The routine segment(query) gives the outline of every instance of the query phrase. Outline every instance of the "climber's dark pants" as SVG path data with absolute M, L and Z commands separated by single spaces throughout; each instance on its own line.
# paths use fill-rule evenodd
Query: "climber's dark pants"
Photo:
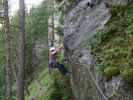
M 64 65 L 65 64 L 56 64 L 56 68 L 58 68 L 58 70 L 62 73 L 60 74 L 65 75 L 69 73 L 69 72 Z
M 56 63 L 55 62 L 51 62 L 50 60 L 48 67 L 49 65 L 49 73 L 51 73 L 51 71 L 54 67 L 55 68 Z

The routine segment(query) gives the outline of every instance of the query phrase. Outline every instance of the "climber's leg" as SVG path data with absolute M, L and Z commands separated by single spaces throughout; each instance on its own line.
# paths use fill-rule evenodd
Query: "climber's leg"
M 64 75 L 70 74 L 70 73 L 64 65 L 65 64 L 57 64 L 56 66 L 63 76 Z
M 49 73 L 51 73 L 52 65 L 52 63 L 49 63 L 48 67 L 49 71 Z
M 51 73 L 51 71 L 54 67 L 54 63 L 51 62 L 50 61 L 48 66 L 49 68 L 49 73 Z

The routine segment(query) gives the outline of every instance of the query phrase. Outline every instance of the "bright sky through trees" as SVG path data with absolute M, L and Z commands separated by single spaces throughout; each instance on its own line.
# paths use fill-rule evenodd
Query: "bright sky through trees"
M 12 16 L 17 10 L 18 8 L 18 1 L 20 0 L 9 0 L 10 10 Z M 29 9 L 33 6 L 36 6 L 40 4 L 43 0 L 25 0 L 26 8 Z

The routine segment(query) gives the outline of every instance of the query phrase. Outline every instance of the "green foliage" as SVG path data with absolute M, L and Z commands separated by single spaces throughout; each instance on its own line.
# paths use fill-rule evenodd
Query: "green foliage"
M 57 80 L 54 80 L 54 82 L 51 88 L 52 88 L 52 90 L 49 97 L 50 97 L 49 100 L 61 100 L 62 98 L 61 86 L 62 85 L 58 83 Z
M 129 25 L 125 31 L 126 33 L 131 34 L 133 35 L 133 24 L 130 25 L 130 27 Z
M 56 29 L 57 33 L 59 36 L 63 36 L 64 34 L 63 33 L 63 29 L 61 27 L 57 27 Z
M 32 47 L 33 49 L 32 44 L 28 43 L 26 45 L 26 61 L 25 72 L 25 76 L 26 80 L 30 79 L 30 81 L 33 73 L 33 72 L 32 59 L 33 61 L 32 56 Z
M 67 5 L 68 7 L 66 8 L 70 8 L 73 7 L 76 3 L 78 1 L 74 0 L 67 0 Z M 54 0 L 58 3 L 60 3 L 64 0 Z
M 101 30 L 98 30 L 97 33 L 91 33 L 94 35 L 90 38 L 89 43 L 89 44 L 94 51 L 97 50 L 94 48 L 98 48 L 100 44 L 103 44 L 101 43 L 107 39 L 109 35 Z
M 38 95 L 39 91 L 36 87 L 36 85 L 33 81 L 29 86 L 30 94 L 29 97 L 27 94 L 26 99 L 27 100 L 28 100 L 35 96 L 36 96 L 38 100 L 70 100 L 72 97 L 72 92 L 70 84 L 70 77 L 63 77 L 57 69 L 53 69 L 51 73 L 52 74 L 49 74 L 48 67 L 48 50 L 46 49 L 45 48 L 42 52 L 42 56 L 40 60 L 41 64 L 40 62 L 38 74 L 35 74 L 39 77 L 37 77 L 40 82 L 44 87 L 42 87 L 46 89 L 44 93 L 44 95 L 40 96 Z
M 108 27 L 108 32 L 112 32 L 110 33 L 117 32 L 122 32 L 122 33 L 126 31 L 124 30 L 129 31 L 131 30 L 128 30 L 128 28 L 131 24 L 132 26 L 133 21 L 133 17 L 131 16 L 130 15 L 131 11 L 133 11 L 132 3 L 131 5 L 125 6 L 118 6 L 112 7 L 111 13 L 112 15 L 111 19 L 108 23 L 107 25 Z
M 28 80 L 29 87 L 28 88 L 30 93 L 31 94 L 26 96 L 26 100 L 31 100 L 32 97 L 38 95 L 38 89 L 36 85 L 32 80 L 33 77 L 32 55 L 33 42 L 38 39 L 47 41 L 48 25 L 48 17 L 52 12 L 52 10 L 48 9 L 47 4 L 46 2 L 43 2 L 40 6 L 36 8 L 32 8 L 31 13 L 26 15 L 26 27 L 25 25 L 26 31 L 26 65 L 25 70 L 26 74 L 26 81 Z M 39 66 L 35 66 L 38 68 L 36 75 L 40 81 L 44 86 L 47 90 L 46 92 L 46 96 L 45 93 L 41 97 L 39 94 L 38 99 L 39 100 L 70 100 L 72 95 L 71 91 L 70 82 L 70 78 L 68 78 L 62 79 L 60 73 L 56 70 L 52 72 L 52 75 L 49 75 L 48 66 L 48 49 L 47 49 L 44 48 L 43 52 L 42 50 L 42 57 L 40 58 L 40 62 Z M 18 36 L 18 18 L 17 13 L 11 20 L 12 28 L 11 26 L 12 51 L 12 56 L 13 74 L 13 96 L 12 100 L 15 100 L 16 98 L 16 86 L 15 82 L 16 76 L 16 52 Z M 4 35 L 1 31 L 0 34 L 0 62 L 1 60 L 0 67 L 0 89 L 0 100 L 4 100 L 4 94 L 3 96 L 4 88 L 3 89 L 4 82 L 4 63 L 5 65 L 4 56 Z M 60 29 L 57 31 L 60 33 L 63 31 Z
M 131 67 L 127 68 L 129 67 L 126 68 L 121 72 L 122 76 L 127 83 L 131 86 L 133 87 L 133 68 L 129 68 Z
M 128 6 L 127 14 L 130 18 L 131 17 L 133 16 L 133 8 L 132 4 Z
M 43 93 L 45 94 L 41 96 L 37 96 L 39 92 L 37 88 L 35 83 L 31 83 L 31 85 L 29 87 L 30 92 L 30 96 L 27 95 L 26 98 L 26 100 L 28 100 L 35 96 L 39 97 L 38 98 L 38 100 L 70 100 L 72 97 L 72 92 L 70 84 L 70 77 L 62 77 L 60 73 L 57 69 L 52 70 L 52 72 L 50 75 L 49 72 L 47 69 L 47 66 L 45 66 L 46 62 L 43 66 L 43 68 L 44 68 L 46 69 L 42 70 L 39 71 L 38 80 L 40 80 L 40 83 L 43 84 L 44 87 L 42 87 L 46 89 L 47 90 Z
M 129 59 L 128 63 L 130 64 L 128 65 L 133 67 L 133 58 Z
M 129 58 L 128 62 L 129 66 L 133 67 L 133 48 L 131 48 L 128 52 L 128 60 Z
M 65 85 L 71 82 L 67 81 L 68 83 L 65 82 L 65 80 L 70 80 L 69 78 L 67 79 L 61 79 L 62 76 L 61 75 L 58 70 L 54 69 L 50 75 L 49 76 L 48 65 L 48 49 L 46 49 L 44 48 L 41 55 L 40 61 L 39 61 L 40 63 L 37 70 L 36 76 L 40 82 L 44 87 L 41 87 L 46 89 L 46 90 L 43 95 L 38 95 L 39 91 L 35 83 L 33 82 L 30 83 L 29 86 L 30 95 L 28 95 L 26 96 L 26 100 L 30 100 L 32 97 L 36 96 L 38 100 L 70 100 L 72 94 L 71 91 L 70 83 L 69 85 Z M 33 40 L 39 38 L 39 39 L 43 39 L 47 40 L 47 33 L 48 25 L 47 21 L 49 13 L 48 13 L 49 11 L 45 6 L 43 3 L 41 6 L 37 8 L 33 8 L 31 12 L 31 15 L 27 17 L 26 21 L 27 33 L 28 33 L 27 38 L 28 58 L 29 61 L 28 62 L 27 67 L 31 69 L 30 67 L 31 65 L 31 56 L 32 52 L 31 51 Z M 61 29 L 57 29 L 60 34 L 62 31 Z M 31 74 L 30 72 L 29 74 Z M 29 76 L 28 74 L 27 76 Z
M 132 79 L 133 55 L 132 51 L 133 33 L 132 35 L 133 30 L 132 25 L 133 27 L 133 19 L 132 15 L 133 7 L 131 3 L 131 5 L 125 6 L 112 7 L 111 14 L 112 12 L 112 16 L 108 23 L 106 25 L 106 30 L 98 30 L 95 34 L 94 32 L 91 38 L 90 37 L 89 45 L 91 48 L 92 52 L 96 59 L 96 63 L 97 69 L 101 73 L 108 79 L 111 79 L 113 75 L 114 76 L 118 74 L 122 74 L 127 83 L 131 84 Z M 123 73 L 120 73 L 121 72 Z
M 29 80 L 31 80 L 33 72 L 32 59 L 33 61 L 32 56 L 33 44 L 37 39 L 42 39 L 43 41 L 43 39 L 47 41 L 48 25 L 47 18 L 48 20 L 48 12 L 46 6 L 46 4 L 42 3 L 39 7 L 35 8 L 32 8 L 31 13 L 30 15 L 26 16 L 26 35 L 27 33 L 26 41 L 27 39 L 26 44 L 26 68 L 25 67 L 26 73 L 26 78 Z M 41 67 L 37 66 L 39 67 L 38 69 Z M 46 61 L 45 63 L 47 63 Z
M 119 68 L 117 67 L 108 67 L 104 69 L 104 75 L 106 76 L 107 80 L 111 79 L 113 75 L 114 76 L 119 74 Z
M 64 81 L 62 82 L 65 83 L 63 87 L 62 86 L 62 91 L 63 95 L 62 96 L 62 100 L 68 100 L 72 99 L 72 91 L 70 81 L 70 77 L 65 77 Z
M 49 76 L 49 72 L 47 70 L 46 72 L 47 66 L 46 67 L 45 64 L 47 63 L 43 64 L 43 67 L 44 65 L 46 69 L 45 70 L 45 71 L 41 77 L 42 81 L 45 85 L 45 89 L 47 86 L 47 89 L 46 94 L 40 99 L 42 100 L 46 99 L 47 100 L 70 100 L 72 97 L 72 92 L 70 82 L 70 77 L 63 77 L 60 72 L 56 69 L 53 69 L 51 74 Z
M 28 34 L 29 38 L 32 34 L 32 36 L 38 38 L 39 37 L 46 36 L 47 37 L 48 30 L 47 26 L 48 28 L 48 20 L 47 22 L 48 16 L 48 12 L 45 4 L 44 6 L 42 3 L 42 5 L 35 9 L 35 8 L 32 9 L 31 14 L 29 17 L 28 19 L 27 17 L 27 28 L 29 25 L 29 31 L 27 32 L 29 35 Z
M 76 4 L 76 0 L 69 0 L 67 1 L 71 4 L 69 5 L 75 5 Z
M 123 37 L 119 37 L 121 36 L 117 37 L 115 39 L 115 36 L 112 40 L 112 42 L 114 45 L 118 45 L 125 46 L 129 43 L 128 42 L 127 38 Z
M 46 39 L 47 42 L 47 32 L 48 26 L 47 21 L 48 13 L 45 6 L 42 4 L 41 6 L 37 8 L 33 8 L 30 15 L 27 14 L 26 19 L 26 68 L 25 66 L 26 75 L 25 77 L 31 82 L 32 75 L 33 71 L 32 64 L 32 56 L 33 40 L 36 39 L 40 38 L 42 39 Z M 16 86 L 15 82 L 16 76 L 16 50 L 18 43 L 17 45 L 18 35 L 18 15 L 16 14 L 11 20 L 11 32 L 12 50 L 12 60 L 13 76 L 13 96 L 12 100 L 15 100 L 16 98 Z M 1 59 L 0 68 L 0 89 L 0 100 L 4 100 L 4 94 L 3 96 L 4 88 L 4 68 L 5 64 L 4 57 L 4 35 L 0 30 L 0 61 Z M 45 65 L 49 63 L 45 62 Z M 46 59 L 45 61 L 47 61 Z M 48 60 L 48 57 L 47 58 Z
M 65 15 L 62 11 L 62 13 L 59 20 L 60 24 L 62 24 L 63 26 L 64 22 L 65 19 L 64 18 Z
M 68 77 L 64 77 L 65 78 L 63 79 L 60 78 L 62 77 L 63 78 L 62 76 L 60 76 L 60 73 L 55 72 L 51 75 L 54 77 L 52 77 L 54 81 L 55 82 L 51 85 L 50 89 L 53 91 L 47 91 L 51 93 L 47 93 L 49 94 L 49 99 L 47 100 L 70 100 L 72 97 L 72 92 L 70 84 L 70 78 Z

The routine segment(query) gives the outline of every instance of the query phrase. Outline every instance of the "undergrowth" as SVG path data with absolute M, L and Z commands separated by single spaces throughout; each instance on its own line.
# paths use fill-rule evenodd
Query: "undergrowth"
M 106 30 L 100 30 L 94 35 L 92 37 L 89 43 L 89 44 L 91 47 L 92 53 L 95 57 L 96 61 L 97 71 L 104 75 L 106 78 L 107 79 L 111 79 L 113 75 L 114 76 L 119 74 L 122 75 L 123 79 L 130 85 L 132 84 L 133 76 L 132 78 L 133 70 L 133 62 L 132 64 L 133 58 L 133 51 L 132 53 L 133 47 L 133 43 L 132 45 L 133 39 L 133 5 L 131 4 L 127 6 L 118 6 L 112 7 L 111 13 L 112 15 L 111 19 L 110 19 L 106 25 Z

